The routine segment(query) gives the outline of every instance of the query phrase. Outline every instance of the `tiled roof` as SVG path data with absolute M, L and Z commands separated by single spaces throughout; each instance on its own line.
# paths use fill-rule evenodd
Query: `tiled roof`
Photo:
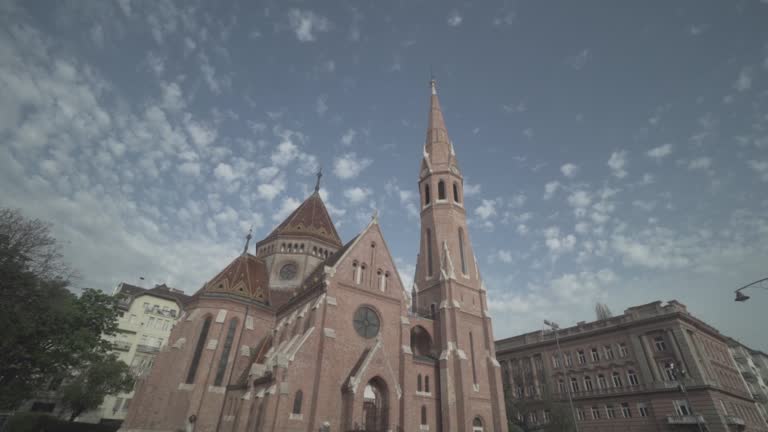
M 309 235 L 318 237 L 336 246 L 342 246 L 340 238 L 336 230 L 332 220 L 318 192 L 314 192 L 295 210 L 279 225 L 267 236 L 265 240 L 273 238 L 279 234 L 300 235 Z
M 180 290 L 169 287 L 165 284 L 157 285 L 153 288 L 147 289 L 123 282 L 120 285 L 120 289 L 119 293 L 133 297 L 143 294 L 152 295 L 157 297 L 175 301 L 183 305 L 192 298 L 185 294 Z
M 204 285 L 200 292 L 223 293 L 232 294 L 244 297 L 267 304 L 269 303 L 269 289 L 268 291 L 269 278 L 266 264 L 258 258 L 250 254 L 246 253 L 237 257 L 223 270 L 217 275 Z

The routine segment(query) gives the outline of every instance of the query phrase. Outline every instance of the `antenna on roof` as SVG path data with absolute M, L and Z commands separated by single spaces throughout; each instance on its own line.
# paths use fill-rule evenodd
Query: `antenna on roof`
M 252 237 L 252 226 L 251 226 L 248 233 L 246 237 L 246 242 L 244 247 L 243 254 L 244 255 L 246 254 L 249 246 L 249 243 Z
M 320 168 L 317 174 L 316 173 L 317 179 L 314 191 L 317 193 L 318 192 L 319 192 L 320 187 L 320 183 L 322 175 L 322 168 Z

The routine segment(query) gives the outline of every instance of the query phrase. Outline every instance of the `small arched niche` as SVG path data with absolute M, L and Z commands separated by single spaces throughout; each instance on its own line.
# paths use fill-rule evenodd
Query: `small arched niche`
M 416 326 L 411 329 L 411 349 L 414 356 L 433 358 L 432 347 L 432 339 L 429 333 L 421 326 Z

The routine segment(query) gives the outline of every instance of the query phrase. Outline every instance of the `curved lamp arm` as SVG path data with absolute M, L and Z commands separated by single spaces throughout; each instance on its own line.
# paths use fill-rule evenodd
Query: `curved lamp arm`
M 741 292 L 743 290 L 754 287 L 761 288 L 768 290 L 768 278 L 764 278 L 746 285 L 734 291 L 736 295 L 735 301 L 740 302 L 744 302 L 751 297 Z

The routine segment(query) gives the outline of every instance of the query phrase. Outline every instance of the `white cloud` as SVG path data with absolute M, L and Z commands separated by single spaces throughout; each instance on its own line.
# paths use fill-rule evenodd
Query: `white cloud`
M 597 272 L 584 271 L 579 273 L 568 273 L 552 280 L 551 285 L 553 292 L 559 297 L 568 303 L 587 303 L 592 304 L 596 298 L 598 298 L 606 286 L 616 281 L 617 277 L 613 271 L 609 269 L 603 269 Z
M 315 110 L 318 115 L 322 117 L 328 110 L 327 100 L 327 96 L 323 95 L 322 95 L 317 98 L 316 103 Z
M 463 21 L 463 18 L 461 14 L 456 10 L 455 10 L 451 12 L 452 13 L 448 16 L 447 21 L 448 25 L 452 27 L 457 27 L 461 25 Z
M 511 251 L 505 250 L 498 250 L 496 253 L 495 258 L 499 260 L 500 262 L 508 264 L 513 262 L 513 257 Z
M 367 158 L 358 158 L 355 152 L 351 152 L 343 155 L 339 157 L 335 158 L 333 171 L 336 176 L 342 179 L 350 179 L 356 177 L 368 167 L 372 164 L 372 160 Z
M 672 145 L 670 143 L 650 149 L 647 153 L 648 156 L 658 160 L 664 158 L 672 153 Z
M 100 24 L 96 24 L 91 28 L 90 33 L 90 37 L 93 43 L 99 48 L 103 48 L 104 44 L 104 35 L 103 28 Z
M 742 92 L 746 91 L 750 89 L 752 85 L 752 72 L 751 68 L 743 68 L 740 72 L 735 83 L 734 82 L 734 87 L 737 91 Z
M 279 168 L 273 166 L 264 167 L 259 169 L 257 173 L 258 178 L 262 181 L 268 181 L 275 177 L 279 172 Z
M 186 104 L 183 98 L 182 92 L 177 83 L 161 83 L 162 101 L 162 107 L 171 111 L 177 112 L 185 108 Z
M 639 233 L 637 240 L 621 234 L 613 235 L 611 241 L 611 246 L 623 259 L 624 265 L 659 269 L 682 268 L 689 266 L 691 262 L 685 251 L 684 244 L 677 239 L 672 231 L 660 228 L 652 228 Z
M 759 175 L 762 181 L 768 182 L 768 160 L 761 161 L 753 160 L 749 160 L 748 163 L 749 167 Z
M 552 181 L 545 184 L 545 192 L 543 197 L 546 201 L 547 200 L 551 199 L 555 192 L 559 189 L 560 185 L 561 184 L 557 181 Z
M 568 202 L 572 207 L 577 208 L 584 208 L 590 205 L 592 201 L 592 199 L 589 193 L 585 191 L 581 190 L 577 190 L 571 194 L 568 198 Z
M 330 30 L 331 24 L 329 20 L 322 16 L 318 15 L 311 11 L 300 10 L 295 8 L 288 11 L 289 26 L 300 42 L 314 42 L 317 38 L 317 33 L 326 32 Z
M 350 203 L 354 205 L 359 204 L 364 201 L 368 198 L 372 191 L 368 188 L 354 187 L 353 188 L 349 188 L 344 191 L 344 195 Z
M 486 220 L 496 215 L 497 214 L 496 209 L 496 204 L 497 204 L 495 200 L 491 200 L 483 199 L 480 206 L 475 209 L 474 213 L 482 219 Z
M 282 200 L 281 205 L 277 212 L 273 213 L 273 220 L 279 223 L 289 216 L 301 203 L 300 201 L 292 197 L 287 197 Z
M 709 157 L 699 157 L 690 161 L 688 165 L 688 170 L 705 170 L 711 167 L 712 161 Z
M 526 235 L 529 231 L 529 229 L 527 225 L 525 224 L 518 224 L 516 228 L 516 232 L 520 235 Z
M 211 127 L 200 122 L 195 121 L 191 119 L 191 116 L 187 115 L 184 120 L 187 132 L 194 143 L 199 147 L 205 147 L 213 143 L 217 136 L 217 131 Z
M 214 175 L 218 178 L 226 181 L 230 181 L 234 180 L 237 176 L 234 171 L 231 165 L 224 163 L 219 163 L 214 170 Z
M 271 201 L 277 197 L 281 193 L 285 190 L 286 185 L 283 176 L 277 176 L 270 181 L 264 180 L 264 182 L 258 185 L 256 189 L 257 195 L 260 198 L 269 201 Z
M 351 146 L 357 134 L 357 132 L 353 129 L 349 129 L 342 135 L 341 142 L 344 146 Z
M 580 70 L 585 66 L 590 57 L 590 49 L 584 49 L 579 52 L 567 58 L 566 61 L 573 69 Z
M 179 172 L 187 175 L 196 176 L 200 175 L 201 168 L 200 164 L 195 162 L 186 162 L 179 165 Z
M 579 169 L 580 168 L 576 165 L 571 163 L 567 163 L 563 165 L 562 165 L 560 169 L 562 173 L 565 177 L 571 178 L 575 177 Z
M 465 197 L 474 196 L 480 193 L 481 191 L 481 185 L 479 184 L 470 184 L 465 181 L 463 190 L 464 194 Z
M 607 163 L 613 175 L 619 178 L 624 178 L 627 174 L 625 169 L 626 163 L 626 151 L 620 151 L 616 152 L 613 152 Z
M 576 244 L 576 238 L 571 234 L 561 236 L 560 231 L 558 227 L 552 226 L 544 230 L 545 244 L 552 253 L 556 255 L 563 253 L 572 251 Z
M 298 164 L 297 173 L 304 175 L 313 175 L 319 170 L 319 165 L 316 157 L 302 151 L 297 143 L 302 144 L 306 138 L 302 133 L 285 129 L 286 130 L 275 130 L 275 134 L 282 139 L 270 157 L 273 164 L 279 167 L 285 167 L 292 163 L 297 162 Z

